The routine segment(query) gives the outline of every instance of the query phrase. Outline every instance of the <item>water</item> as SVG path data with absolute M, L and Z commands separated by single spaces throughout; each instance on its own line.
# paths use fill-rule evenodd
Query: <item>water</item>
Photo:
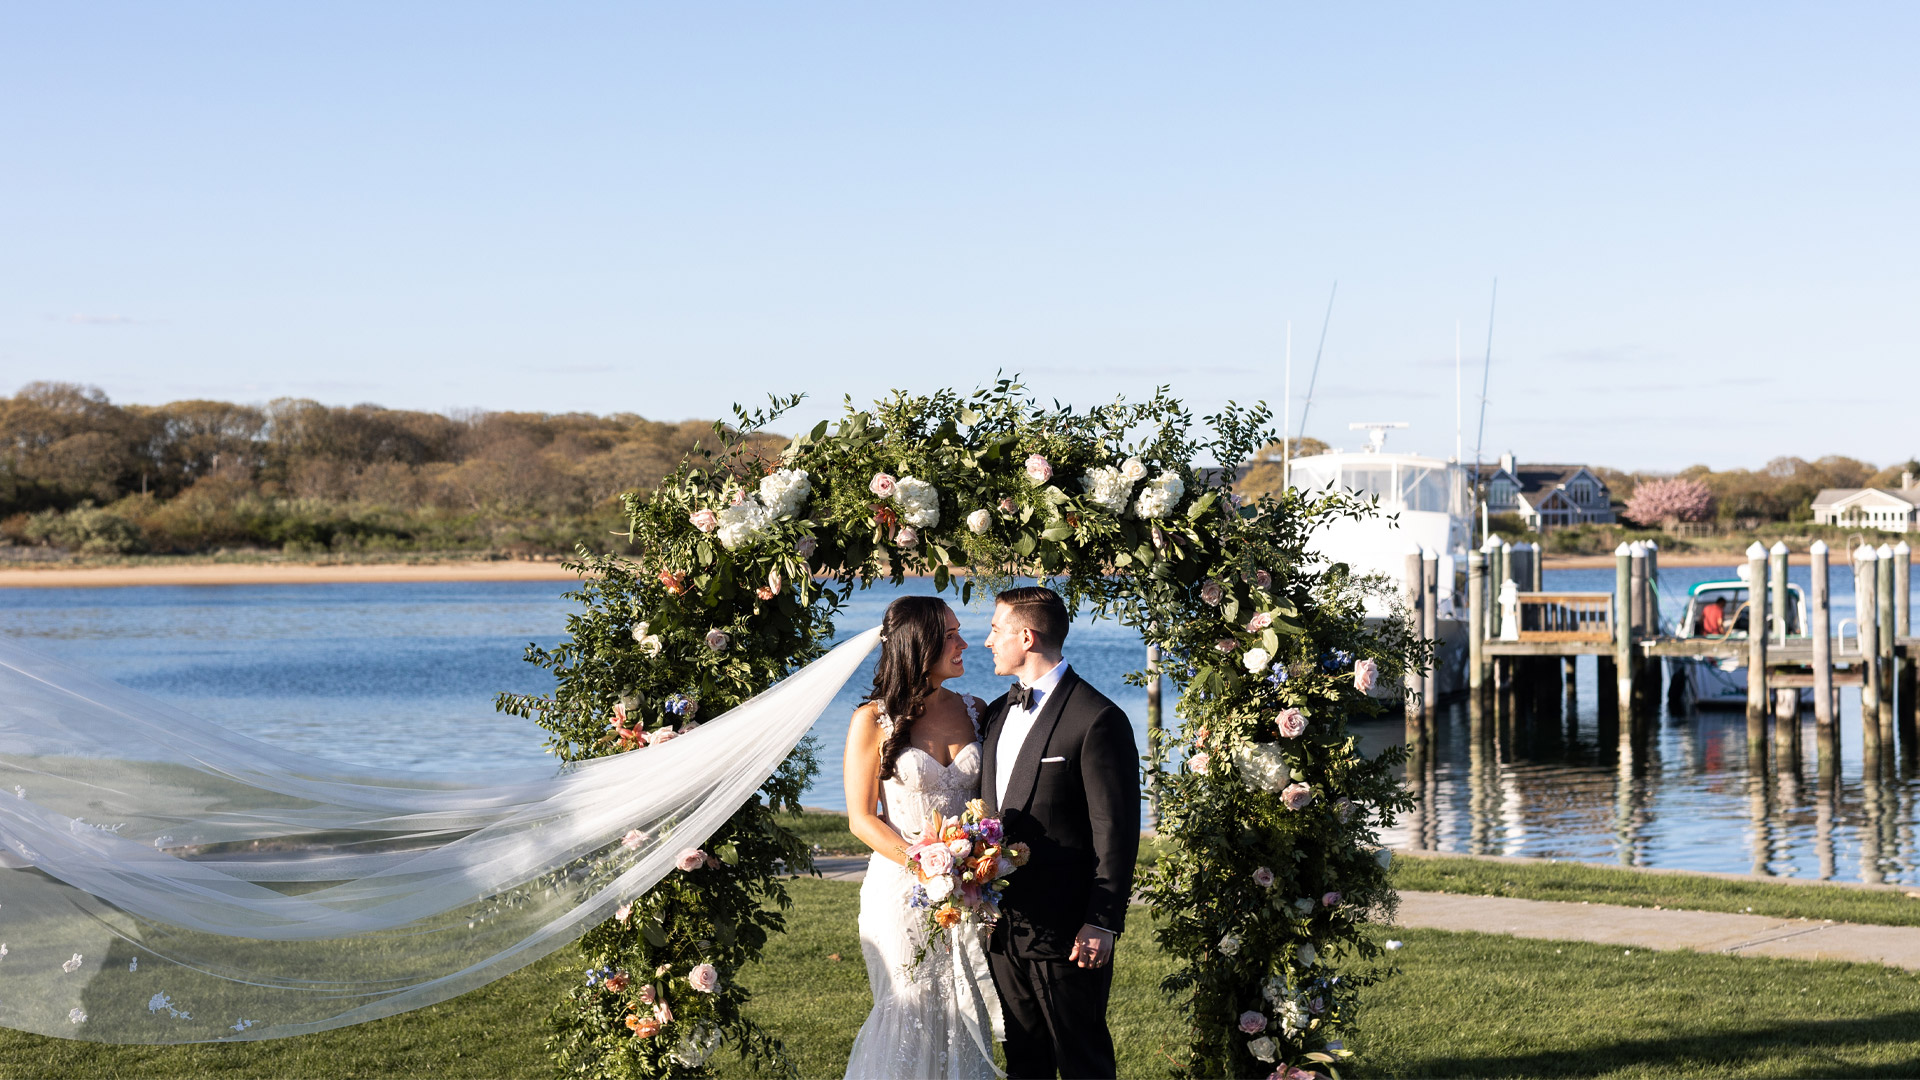
M 433 771 L 543 761 L 543 732 L 529 722 L 492 711 L 497 691 L 547 692 L 552 680 L 520 658 L 527 642 L 557 642 L 571 606 L 562 583 L 508 583 L 0 589 L 0 634 L 132 686 L 241 732 L 306 753 L 363 763 Z M 1594 663 L 1583 662 L 1575 707 L 1557 724 L 1474 727 L 1459 708 L 1438 719 L 1430 752 L 1412 778 L 1422 806 L 1389 840 L 1446 851 L 1517 854 L 1707 870 L 1754 871 L 1793 876 L 1920 881 L 1913 833 L 1920 780 L 1910 773 L 1864 782 L 1857 691 L 1843 690 L 1843 751 L 1837 780 L 1827 784 L 1816 775 L 1811 718 L 1804 724 L 1802 775 L 1752 774 L 1745 759 L 1745 719 L 1737 711 L 1662 718 L 1636 751 L 1622 755 L 1617 736 L 1595 713 Z M 1128 711 L 1144 747 L 1145 692 L 1122 681 L 1144 658 L 1140 640 L 1124 627 L 1081 619 L 1067 643 L 1074 667 Z M 844 807 L 838 760 L 849 716 L 871 677 L 871 661 L 817 724 L 823 771 L 806 799 L 812 806 Z M 969 670 L 957 687 L 991 699 L 1003 688 L 981 643 L 991 609 L 960 609 Z M 875 624 L 896 591 L 883 586 L 855 594 L 839 624 L 847 635 Z M 1673 615 L 1693 582 L 1733 576 L 1731 569 L 1666 569 L 1662 608 Z M 1548 571 L 1550 589 L 1606 591 L 1612 571 Z M 1398 719 L 1359 725 L 1370 753 L 1403 739 Z M 1834 619 L 1852 617 L 1849 575 L 1835 567 Z M 930 594 L 931 582 L 910 580 L 901 591 Z M 1791 575 L 1805 589 L 1808 571 L 1796 566 Z

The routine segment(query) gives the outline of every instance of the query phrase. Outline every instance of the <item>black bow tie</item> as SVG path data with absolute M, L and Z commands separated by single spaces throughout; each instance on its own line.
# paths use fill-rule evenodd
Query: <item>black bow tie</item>
M 1010 707 L 1029 709 L 1037 707 L 1042 692 L 1034 688 L 1016 681 L 1008 691 L 1008 699 Z

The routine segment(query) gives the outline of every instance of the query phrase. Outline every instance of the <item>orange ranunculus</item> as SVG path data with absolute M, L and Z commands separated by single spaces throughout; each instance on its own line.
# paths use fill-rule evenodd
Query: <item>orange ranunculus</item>
M 963 838 L 967 835 L 963 824 L 956 822 L 945 827 L 941 833 L 941 839 L 948 841 Z
M 990 881 L 999 875 L 999 861 L 991 856 L 980 858 L 973 866 L 973 873 L 976 881 Z
M 684 577 L 674 574 L 670 570 L 662 569 L 658 575 L 658 579 L 665 589 L 671 595 L 678 595 L 685 591 Z
M 962 921 L 962 912 L 958 907 L 946 906 L 935 910 L 935 921 L 943 928 L 951 928 Z
M 631 1015 L 626 1018 L 626 1024 L 634 1033 L 637 1038 L 650 1038 L 659 1032 L 665 1025 L 652 1017 L 643 1017 Z

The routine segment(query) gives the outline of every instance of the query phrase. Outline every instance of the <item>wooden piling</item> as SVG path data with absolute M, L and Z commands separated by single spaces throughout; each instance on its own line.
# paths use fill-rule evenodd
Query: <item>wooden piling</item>
M 1857 638 L 1863 671 L 1860 695 L 1862 720 L 1863 752 L 1876 762 L 1881 744 L 1880 729 L 1877 721 L 1879 701 L 1882 692 L 1880 667 L 1878 663 L 1877 572 L 1877 553 L 1871 545 L 1863 544 L 1853 552 Z
M 1162 752 L 1163 732 L 1160 650 L 1157 645 L 1148 644 L 1146 654 L 1146 668 L 1148 676 L 1146 718 L 1148 752 L 1152 766 L 1146 771 L 1147 827 L 1154 830 L 1158 823 L 1159 797 L 1157 777 Z
M 1417 634 L 1425 638 L 1425 624 L 1422 609 L 1424 598 L 1424 561 L 1422 549 L 1416 543 L 1405 556 L 1403 583 L 1406 601 L 1412 624 L 1411 629 Z M 1410 666 L 1404 680 L 1406 714 L 1410 721 L 1417 721 L 1424 711 L 1424 705 L 1419 699 L 1424 685 L 1424 672 Z
M 1467 554 L 1468 600 L 1469 691 L 1476 702 L 1483 690 L 1487 675 L 1485 649 L 1486 627 L 1486 555 L 1480 551 L 1472 551 Z
M 1484 614 L 1485 640 L 1494 640 L 1500 633 L 1497 597 L 1501 580 L 1499 562 L 1500 541 L 1497 536 L 1489 535 L 1482 548 L 1482 553 L 1485 560 L 1483 608 Z
M 1630 566 L 1631 625 L 1636 639 L 1647 635 L 1646 587 L 1647 581 L 1647 567 L 1645 545 L 1639 542 L 1629 544 Z
M 1768 582 L 1768 610 L 1771 617 L 1770 636 L 1772 641 L 1784 646 L 1786 642 L 1790 612 L 1787 587 L 1789 552 L 1784 543 L 1776 540 L 1769 551 Z
M 1650 634 L 1657 636 L 1662 632 L 1659 587 L 1658 545 L 1655 541 L 1643 541 L 1647 565 L 1646 607 L 1650 621 Z
M 1544 543 L 1535 540 L 1530 546 L 1530 560 L 1529 564 L 1530 584 L 1530 591 L 1538 593 L 1544 591 Z
M 1749 650 L 1747 670 L 1747 738 L 1750 756 L 1756 752 L 1764 753 L 1766 726 L 1769 709 L 1767 669 L 1767 626 L 1766 549 L 1756 541 L 1747 548 L 1749 606 L 1747 623 Z
M 1903 746 L 1907 747 L 1909 759 L 1920 758 L 1920 702 L 1915 699 L 1920 690 L 1920 666 L 1912 654 L 1894 659 L 1896 664 L 1894 692 L 1899 735 Z M 1896 641 L 1907 641 L 1912 635 L 1910 615 L 1911 571 L 1911 548 L 1903 539 L 1893 546 L 1893 582 Z
M 1422 635 L 1435 643 L 1434 661 L 1429 664 L 1423 680 L 1423 716 L 1431 718 L 1436 712 L 1440 696 L 1439 679 L 1439 653 L 1438 644 L 1440 636 L 1438 609 L 1439 551 L 1425 551 L 1423 559 Z
M 1493 585 L 1496 595 L 1503 589 L 1505 582 L 1513 580 L 1512 567 L 1513 545 L 1503 539 L 1499 547 L 1498 554 L 1498 574 Z M 1505 619 L 1505 612 L 1503 608 L 1495 617 L 1500 635 L 1504 637 L 1506 632 Z
M 1894 658 L 1896 654 L 1895 619 L 1893 588 L 1893 552 L 1890 545 L 1882 544 L 1877 549 L 1875 581 L 1877 634 L 1876 643 L 1882 675 L 1881 690 L 1877 708 L 1883 746 L 1893 746 L 1896 726 L 1894 712 Z
M 1633 691 L 1634 655 L 1631 582 L 1632 578 L 1632 555 L 1629 545 L 1623 542 L 1616 549 L 1616 574 L 1613 619 L 1614 623 L 1614 659 L 1616 686 L 1615 706 L 1623 719 L 1629 722 Z
M 1829 568 L 1829 550 L 1824 541 L 1816 540 L 1809 549 L 1811 568 L 1810 624 L 1809 632 L 1813 654 L 1814 705 L 1819 763 L 1823 772 L 1828 769 L 1831 757 L 1836 767 L 1838 746 L 1834 706 Z

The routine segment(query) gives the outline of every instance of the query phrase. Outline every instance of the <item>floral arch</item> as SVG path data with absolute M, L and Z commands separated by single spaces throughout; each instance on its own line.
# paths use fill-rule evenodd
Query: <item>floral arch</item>
M 627 496 L 631 555 L 580 555 L 583 580 L 563 644 L 527 655 L 559 678 L 552 697 L 501 695 L 500 708 L 540 723 L 563 761 L 639 750 L 699 717 L 720 714 L 827 651 L 837 610 L 853 588 L 923 573 L 967 602 L 976 588 L 1031 573 L 1079 607 L 1138 628 L 1178 688 L 1182 730 L 1151 739 L 1144 768 L 1158 792 L 1163 856 L 1140 881 L 1162 947 L 1185 962 L 1162 986 L 1181 1003 L 1187 1025 L 1186 1070 L 1196 1076 L 1264 1076 L 1281 1066 L 1325 1070 L 1366 986 L 1388 973 L 1364 927 L 1395 904 L 1375 831 L 1408 805 L 1392 773 L 1400 751 L 1364 757 L 1345 721 L 1382 708 L 1366 691 L 1374 678 L 1397 679 L 1420 648 L 1401 619 L 1368 623 L 1361 601 L 1377 585 L 1313 559 L 1306 543 L 1317 524 L 1370 509 L 1338 494 L 1239 502 L 1223 486 L 1235 466 L 1272 438 L 1265 408 L 1226 407 L 1196 436 L 1193 416 L 1164 389 L 1148 402 L 1075 411 L 1042 407 L 1006 379 L 972 394 L 898 395 L 796 438 L 774 459 L 757 452 L 755 434 L 800 398 L 780 399 L 717 430 L 718 444 L 647 495 Z M 715 858 L 669 878 L 583 938 L 590 978 L 555 1009 L 550 1049 L 562 1074 L 599 1077 L 704 1076 L 715 1047 L 782 1069 L 781 1043 L 754 1022 L 734 973 L 755 960 L 789 907 L 782 868 L 810 868 L 809 850 L 783 826 L 819 765 L 805 743 L 706 845 Z M 674 1001 L 671 1023 L 650 1023 L 649 972 L 685 976 L 719 974 L 718 991 Z

